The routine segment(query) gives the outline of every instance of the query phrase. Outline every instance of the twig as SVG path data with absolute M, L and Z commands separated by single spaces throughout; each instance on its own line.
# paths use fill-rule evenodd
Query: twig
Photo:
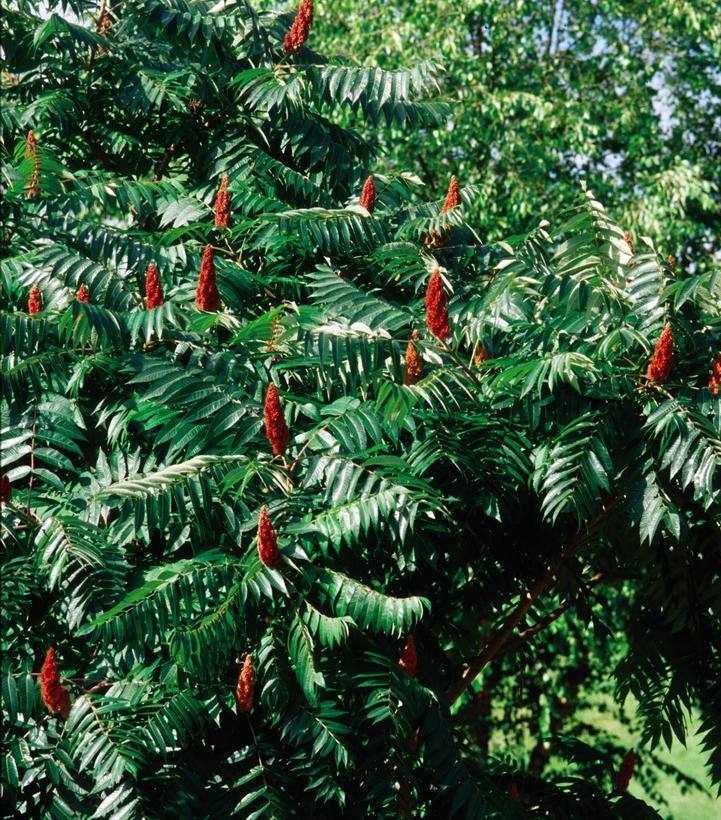
M 514 652 L 518 649 L 531 637 L 544 629 L 567 611 L 573 602 L 573 599 L 568 599 L 547 615 L 532 626 L 521 632 L 516 637 L 509 640 L 500 648 L 494 657 L 499 657 Z M 601 571 L 592 577 L 584 586 L 584 591 L 589 591 L 605 577 L 605 573 Z

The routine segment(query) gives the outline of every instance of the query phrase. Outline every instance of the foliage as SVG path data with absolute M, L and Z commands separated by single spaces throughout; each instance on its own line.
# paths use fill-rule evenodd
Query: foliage
M 608 661 L 616 660 L 616 695 L 637 698 L 646 747 L 684 739 L 690 710 L 699 711 L 713 781 L 721 784 L 720 638 L 721 400 L 706 387 L 721 337 L 721 277 L 709 269 L 672 272 L 647 240 L 631 254 L 620 229 L 589 190 L 580 191 L 574 209 L 508 244 L 483 245 L 468 214 L 475 191 L 463 188 L 461 205 L 442 215 L 443 197 L 426 201 L 413 174 L 378 170 L 379 144 L 347 126 L 348 111 L 369 129 L 436 125 L 447 109 L 432 98 L 437 76 L 432 62 L 388 70 L 337 64 L 314 51 L 314 34 L 290 57 L 282 48 L 293 14 L 257 11 L 249 4 L 151 0 L 107 6 L 108 24 L 83 0 L 52 5 L 20 0 L 9 10 L 3 158 L 2 467 L 13 488 L 3 508 L 3 783 L 14 815 L 65 817 L 392 817 L 652 816 L 653 810 L 612 786 L 623 752 L 602 735 L 584 746 L 562 722 L 587 679 L 608 681 Z M 505 732 L 528 731 L 538 743 L 532 761 L 490 755 L 483 728 L 493 710 Z M 38 672 L 51 645 L 73 705 L 67 720 L 51 715 L 41 700 Z M 438 267 L 448 301 L 450 337 L 441 342 L 424 329 L 424 288 Z M 663 386 L 646 380 L 647 362 L 667 320 L 674 329 L 674 370 Z M 221 310 L 199 311 L 193 299 L 205 246 L 213 248 Z M 275 456 L 264 431 L 265 398 L 275 383 L 290 437 Z M 261 564 L 255 532 L 264 507 L 278 539 L 279 566 Z M 403 354 L 414 329 L 425 370 L 417 384 L 403 385 Z M 250 652 L 255 676 L 251 710 L 235 701 L 240 665 Z M 166 301 L 146 310 L 144 272 L 155 262 Z M 212 203 L 227 174 L 231 226 L 216 228 Z M 418 646 L 417 677 L 397 664 L 410 633 Z M 357 203 L 369 172 L 379 191 L 372 215 Z M 569 767 L 565 776 L 543 773 L 550 750 Z M 36 285 L 44 295 L 40 312 L 27 312 L 28 293 Z M 650 751 L 640 775 L 653 782 Z M 518 694 L 526 675 L 540 685 Z M 25 151 L 30 128 L 38 151 Z M 90 302 L 75 298 L 84 283 Z
M 441 4 L 433 0 L 363 4 L 348 0 L 321 4 L 317 37 L 326 49 L 367 65 L 394 66 L 412 53 L 427 55 L 444 69 L 439 79 L 443 98 L 452 104 L 452 114 L 442 125 L 408 133 L 385 131 L 381 140 L 396 167 L 415 170 L 439 197 L 451 172 L 477 189 L 473 201 L 473 222 L 481 235 L 496 240 L 534 228 L 539 215 L 571 207 L 579 179 L 584 179 L 601 201 L 613 204 L 618 222 L 635 236 L 652 236 L 664 258 L 671 254 L 679 265 L 708 269 L 710 261 L 721 258 L 721 191 L 717 169 L 720 157 L 717 133 L 721 107 L 721 31 L 716 0 L 689 2 L 662 0 L 640 3 L 609 0 L 599 3 L 582 0 L 460 0 Z

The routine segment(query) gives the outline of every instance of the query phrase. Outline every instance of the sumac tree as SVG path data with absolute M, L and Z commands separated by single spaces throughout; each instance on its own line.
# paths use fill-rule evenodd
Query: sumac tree
M 249 2 L 38 3 L 16 0 L 5 14 L 2 312 L 3 782 L 10 814 L 59 817 L 640 817 L 654 812 L 625 791 L 635 763 L 605 737 L 584 744 L 561 724 L 586 679 L 610 680 L 609 659 L 617 659 L 616 694 L 638 699 L 646 748 L 684 737 L 689 711 L 700 713 L 712 778 L 721 782 L 719 687 L 721 531 L 721 401 L 711 376 L 721 339 L 721 289 L 718 275 L 669 270 L 649 240 L 636 236 L 633 254 L 621 229 L 587 190 L 571 212 L 508 244 L 488 246 L 477 235 L 462 178 L 445 199 L 426 200 L 415 176 L 386 168 L 372 130 L 382 122 L 416 132 L 443 119 L 447 109 L 433 100 L 435 67 L 427 62 L 391 70 L 342 65 L 313 51 L 313 3 L 282 13 L 258 13 Z M 531 761 L 488 754 L 489 731 L 516 732 L 521 725 L 534 739 Z M 663 345 L 665 379 L 648 378 L 649 365 L 667 324 L 673 340 Z M 550 753 L 567 762 L 568 776 L 556 779 L 543 770 Z M 540 716 L 550 696 L 554 720 L 546 732 Z M 634 771 L 652 779 L 642 751 Z

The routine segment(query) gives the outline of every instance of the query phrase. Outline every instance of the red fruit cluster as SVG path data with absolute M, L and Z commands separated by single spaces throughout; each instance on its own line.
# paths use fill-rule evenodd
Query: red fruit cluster
M 213 251 L 211 245 L 206 245 L 203 256 L 196 294 L 196 303 L 199 309 L 204 311 L 215 312 L 219 310 L 221 305 L 220 296 L 216 284 L 216 273 L 213 258 Z
M 219 187 L 216 197 L 215 202 L 214 223 L 216 227 L 229 228 L 231 195 L 228 189 L 228 177 L 224 176 Z
M 8 477 L 3 474 L 0 479 L 0 500 L 4 503 L 8 502 L 12 495 L 12 489 L 10 481 Z
M 40 156 L 37 141 L 31 129 L 26 136 L 25 157 L 31 159 L 31 173 L 26 188 L 26 194 L 27 198 L 32 198 L 40 193 L 40 181 L 41 177 L 40 170 Z
M 712 371 L 709 380 L 708 386 L 712 395 L 717 395 L 721 389 L 721 352 L 716 357 L 712 366 Z
M 238 679 L 235 691 L 235 696 L 239 712 L 244 713 L 250 712 L 253 706 L 254 698 L 254 673 L 252 656 L 247 654 L 241 669 Z
M 668 255 L 667 261 L 671 274 L 674 275 L 676 274 L 676 258 L 672 255 Z
M 408 343 L 405 355 L 405 369 L 403 383 L 405 385 L 415 385 L 422 377 L 424 364 L 422 357 L 413 343 L 413 340 L 419 340 L 418 330 L 413 330 L 411 339 Z
M 425 299 L 426 319 L 427 326 L 432 335 L 439 339 L 445 339 L 450 333 L 445 293 L 439 269 L 435 268 L 428 282 Z
M 635 761 L 635 754 L 633 748 L 625 754 L 616 777 L 616 787 L 618 792 L 625 793 L 627 790 L 634 771 Z
M 86 284 L 82 283 L 77 291 L 76 296 L 77 301 L 85 303 L 89 303 L 89 292 Z
M 456 176 L 452 174 L 450 181 L 445 202 L 441 210 L 441 214 L 444 214 L 461 204 L 461 199 L 459 185 Z
M 39 287 L 35 286 L 30 291 L 28 302 L 28 312 L 31 314 L 36 314 L 40 312 L 43 306 L 43 298 Z
M 276 386 L 271 382 L 267 390 L 264 409 L 266 437 L 271 445 L 274 455 L 283 455 L 287 447 L 289 439 L 289 434 Z
M 71 706 L 71 699 L 66 689 L 61 685 L 55 655 L 54 648 L 49 648 L 40 673 L 41 692 L 44 702 L 53 714 L 58 714 L 67 719 Z
M 269 517 L 266 506 L 263 506 L 260 512 L 258 524 L 258 534 L 257 532 L 259 558 L 264 565 L 272 568 L 277 567 L 281 561 L 281 555 L 277 546 L 277 536 Z
M 415 677 L 417 666 L 417 654 L 415 641 L 413 635 L 409 635 L 399 660 L 399 664 L 410 677 Z
M 306 41 L 309 35 L 313 19 L 313 0 L 302 0 L 299 10 L 289 32 L 285 35 L 284 42 L 284 49 L 287 54 L 296 52 Z
M 655 348 L 653 356 L 648 366 L 646 375 L 648 379 L 656 383 L 660 384 L 666 381 L 670 374 L 672 366 L 673 348 L 673 337 L 671 325 L 667 323 Z
M 520 792 L 516 784 L 514 783 L 510 786 L 509 795 L 511 799 L 517 802 L 521 802 L 521 797 Z
M 375 185 L 372 177 L 369 175 L 364 184 L 361 194 L 360 201 L 360 205 L 366 209 L 370 214 L 374 211 L 377 195 Z
M 157 268 L 155 264 L 151 262 L 147 265 L 145 281 L 146 305 L 148 309 L 153 309 L 164 305 L 164 296 L 162 286 Z

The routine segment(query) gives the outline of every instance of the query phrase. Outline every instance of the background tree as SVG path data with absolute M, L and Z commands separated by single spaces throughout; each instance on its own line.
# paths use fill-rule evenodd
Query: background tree
M 689 712 L 699 710 L 712 778 L 720 783 L 719 618 L 721 403 L 712 371 L 721 336 L 719 275 L 670 269 L 648 241 L 631 251 L 622 231 L 588 190 L 562 218 L 539 210 L 535 230 L 509 244 L 483 245 L 468 214 L 475 191 L 452 182 L 427 202 L 413 174 L 382 166 L 373 133 L 393 122 L 407 134 L 432 129 L 450 110 L 432 98 L 437 80 L 429 62 L 383 70 L 331 62 L 315 50 L 316 10 L 305 0 L 296 14 L 258 13 L 251 5 L 148 1 L 142 4 L 15 3 L 7 15 L 8 67 L 4 103 L 2 313 L 3 781 L 10 814 L 61 817 L 391 817 L 656 816 L 626 790 L 632 776 L 655 782 L 653 747 L 685 737 Z M 633 691 L 643 720 L 639 764 L 601 732 L 583 743 L 569 706 L 589 689 L 614 686 L 620 696 Z M 492 728 L 534 739 L 533 757 L 490 753 Z M 545 765 L 551 752 L 564 766 L 563 777 Z
M 575 199 L 579 179 L 585 179 L 602 201 L 613 202 L 617 221 L 635 236 L 652 235 L 664 256 L 672 255 L 678 264 L 707 266 L 721 257 L 721 194 L 718 171 L 721 157 L 717 133 L 721 115 L 721 33 L 716 2 L 680 3 L 670 0 L 635 3 L 616 0 L 594 3 L 583 0 L 464 0 L 440 4 L 434 1 L 359 4 L 350 0 L 322 5 L 318 37 L 328 50 L 364 64 L 393 67 L 415 52 L 442 67 L 441 92 L 453 105 L 451 115 L 435 128 L 404 134 L 389 128 L 381 141 L 390 161 L 405 170 L 413 168 L 439 197 L 450 172 L 477 188 L 470 211 L 482 237 L 496 240 L 534 228 L 539 212 L 570 207 Z

